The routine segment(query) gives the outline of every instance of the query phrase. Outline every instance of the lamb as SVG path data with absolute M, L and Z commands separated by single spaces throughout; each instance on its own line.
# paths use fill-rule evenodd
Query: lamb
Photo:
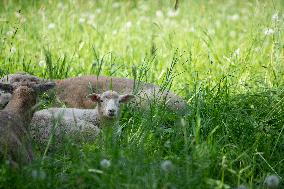
M 138 107 L 142 109 L 147 109 L 149 105 L 148 101 L 156 100 L 158 102 L 165 102 L 166 106 L 170 109 L 177 112 L 186 112 L 187 104 L 182 98 L 167 90 L 162 91 L 160 87 L 149 83 L 139 82 L 131 79 L 123 78 L 112 77 L 102 76 L 83 76 L 54 81 L 56 82 L 56 94 L 59 101 L 64 103 L 67 107 L 76 108 L 93 108 L 93 102 L 89 99 L 85 98 L 90 92 L 100 93 L 107 90 L 112 90 L 116 91 L 120 93 L 130 93 L 135 92 L 137 97 L 135 100 L 139 105 Z M 4 98 L 4 94 L 0 96 L 0 104 L 2 104 L 9 99 L 9 95 Z M 15 77 L 12 73 L 7 77 Z M 1 97 L 3 97 L 3 102 L 1 102 Z M 28 78 L 25 76 L 22 78 Z M 11 78 L 10 82 L 13 82 Z
M 120 103 L 124 103 L 129 101 L 135 96 L 131 94 L 120 95 L 114 91 L 107 91 L 101 94 L 92 93 L 87 97 L 98 104 L 95 109 L 87 109 L 65 108 L 51 108 L 42 110 L 35 113 L 32 119 L 31 126 L 31 130 L 33 138 L 38 142 L 42 144 L 46 143 L 51 136 L 52 132 L 58 138 L 60 143 L 60 137 L 66 134 L 68 137 L 72 137 L 72 135 L 79 135 L 88 140 L 92 140 L 96 137 L 99 132 L 100 128 L 108 126 L 112 126 L 116 124 L 119 118 L 120 112 Z M 58 126 L 55 128 L 56 123 Z
M 3 110 L 0 110 L 0 153 L 1 159 L 8 159 L 11 164 L 16 165 L 20 165 L 28 163 L 32 161 L 34 157 L 30 142 L 29 137 L 27 130 L 27 126 L 32 118 L 32 114 L 31 109 L 36 103 L 37 94 L 40 92 L 43 92 L 55 86 L 55 82 L 48 82 L 43 84 L 23 83 L 16 87 L 10 84 L 0 83 L 0 89 L 7 91 L 12 94 L 11 99 L 7 105 Z

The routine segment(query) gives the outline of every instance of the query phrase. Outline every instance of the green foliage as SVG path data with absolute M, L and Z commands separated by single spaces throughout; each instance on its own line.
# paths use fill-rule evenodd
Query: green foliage
M 190 111 L 184 116 L 169 111 L 163 105 L 152 102 L 148 110 L 140 111 L 133 105 L 124 106 L 119 126 L 115 128 L 104 128 L 97 140 L 90 143 L 79 143 L 67 137 L 62 144 L 57 144 L 54 138 L 50 142 L 48 147 L 35 145 L 38 160 L 18 171 L 10 170 L 5 161 L 0 164 L 0 188 L 235 188 L 244 183 L 248 188 L 264 188 L 264 180 L 267 175 L 272 174 L 281 176 L 279 188 L 283 188 L 284 166 L 284 67 L 283 60 L 284 34 L 283 0 L 269 1 L 207 1 L 203 0 L 175 1 L 82 1 L 76 0 L 52 1 L 0 1 L 0 76 L 22 70 L 49 79 L 57 79 L 90 74 L 134 78 L 136 87 L 142 80 L 160 85 L 163 91 L 170 89 L 188 101 Z M 111 163 L 108 167 L 101 163 L 104 159 Z M 173 11 L 177 1 L 177 12 Z M 163 163 L 169 159 L 171 164 Z

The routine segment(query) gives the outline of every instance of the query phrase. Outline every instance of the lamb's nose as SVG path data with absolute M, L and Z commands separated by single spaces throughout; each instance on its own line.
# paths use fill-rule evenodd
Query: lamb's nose
M 114 115 L 115 111 L 114 109 L 109 109 L 108 111 L 110 115 Z

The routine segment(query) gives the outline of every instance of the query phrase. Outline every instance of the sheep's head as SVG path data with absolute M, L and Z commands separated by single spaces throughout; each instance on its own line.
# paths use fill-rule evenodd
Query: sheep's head
M 47 82 L 39 84 L 32 82 L 22 82 L 21 85 L 17 85 L 2 83 L 0 83 L 0 89 L 8 93 L 11 93 L 12 95 L 10 102 L 13 104 L 17 104 L 18 107 L 24 109 L 28 107 L 29 106 L 33 106 L 36 102 L 36 98 L 38 94 L 46 91 L 54 87 L 56 83 L 52 82 Z M 10 104 L 9 102 L 8 105 Z
M 130 94 L 119 95 L 117 92 L 113 91 L 106 91 L 105 93 L 99 94 L 94 93 L 87 96 L 87 97 L 91 99 L 92 101 L 97 102 L 97 106 L 99 114 L 106 118 L 111 119 L 117 119 L 120 113 L 120 104 L 123 103 L 130 101 L 133 97 L 134 99 L 134 95 Z
M 0 82 L 6 84 L 12 84 L 13 88 L 12 86 L 11 90 L 7 90 L 7 86 L 6 88 L 5 86 L 6 90 L 2 90 L 0 87 L 0 107 L 5 107 L 11 99 L 12 97 L 12 91 L 18 87 L 23 83 L 37 84 L 42 82 L 43 81 L 35 76 L 25 73 L 14 73 L 16 74 L 11 74 L 7 75 L 0 79 Z

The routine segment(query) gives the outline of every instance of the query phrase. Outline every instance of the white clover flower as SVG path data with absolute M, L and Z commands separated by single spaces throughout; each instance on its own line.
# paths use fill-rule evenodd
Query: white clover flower
M 264 34 L 268 36 L 274 34 L 274 30 L 271 28 L 265 28 L 264 30 Z
M 266 177 L 264 182 L 268 189 L 277 189 L 280 182 L 280 180 L 278 176 L 273 174 L 271 175 L 269 175 Z
M 240 48 L 237 48 L 234 52 L 234 54 L 236 57 L 240 57 Z
M 79 18 L 79 23 L 81 23 L 81 24 L 85 22 L 85 18 L 81 18 L 83 17 Z
M 14 46 L 13 47 L 12 46 L 10 50 L 11 54 L 14 54 L 17 50 Z
M 166 160 L 162 162 L 161 165 L 161 169 L 166 172 L 169 172 L 173 170 L 174 168 L 174 167 L 173 163 L 169 160 Z
M 46 66 L 44 65 L 46 64 L 45 60 L 40 60 L 38 64 L 40 67 Z
M 50 23 L 48 26 L 48 30 L 49 28 L 50 30 L 55 28 L 56 25 L 54 23 Z
M 178 16 L 179 12 L 176 10 L 170 9 L 167 14 L 169 18 L 170 17 L 174 17 Z
M 111 162 L 109 160 L 105 159 L 104 159 L 100 161 L 100 166 L 103 168 L 109 168 L 111 166 Z
M 133 22 L 129 21 L 125 24 L 125 28 L 129 29 L 130 28 L 132 27 L 132 23 Z
M 234 21 L 236 21 L 240 19 L 240 16 L 237 14 L 232 15 L 228 16 L 228 19 Z
M 156 12 L 156 16 L 159 17 L 163 17 L 164 16 L 162 11 L 161 10 L 157 10 Z
M 276 22 L 279 21 L 279 17 L 278 13 L 276 13 L 272 15 L 272 21 Z

